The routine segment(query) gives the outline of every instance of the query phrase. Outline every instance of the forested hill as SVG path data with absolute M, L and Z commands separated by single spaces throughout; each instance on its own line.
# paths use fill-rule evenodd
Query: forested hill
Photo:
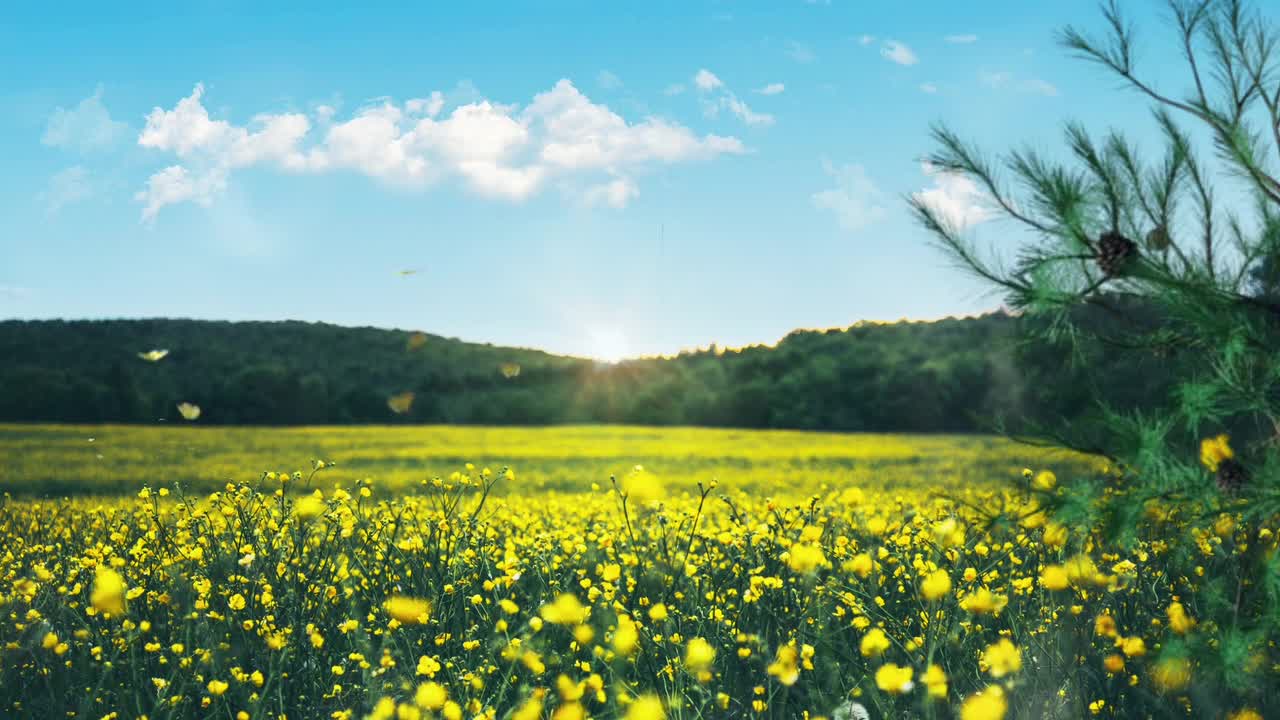
M 1069 416 L 1082 412 L 1079 388 L 1057 351 L 1015 344 L 1016 318 L 994 314 L 977 318 L 890 324 L 860 324 L 844 330 L 796 331 L 774 346 L 694 353 L 608 365 L 536 351 L 470 343 L 420 333 L 297 322 L 218 322 L 183 320 L 0 321 L 0 421 L 134 422 L 181 421 L 176 405 L 187 401 L 203 408 L 198 423 L 229 424 L 419 423 L 524 424 L 608 422 L 877 431 L 983 431 L 996 415 Z M 1107 374 L 1116 400 L 1141 397 L 1153 384 L 1149 367 L 1113 367 Z M 394 413 L 387 399 L 413 392 L 407 412 Z M 168 355 L 152 363 L 137 354 L 152 349 L 168 349 Z

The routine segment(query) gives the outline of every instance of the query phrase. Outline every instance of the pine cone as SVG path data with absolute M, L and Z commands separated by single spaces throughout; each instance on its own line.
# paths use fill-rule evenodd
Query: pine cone
M 1128 264 L 1137 254 L 1137 247 L 1135 243 L 1117 232 L 1112 231 L 1102 235 L 1097 242 L 1095 259 L 1101 271 L 1108 277 L 1120 275 Z
M 1244 466 L 1232 459 L 1224 459 L 1219 464 L 1216 474 L 1216 480 L 1220 490 L 1226 495 L 1235 495 L 1239 490 L 1249 479 L 1249 473 Z
M 1163 226 L 1157 226 L 1150 231 L 1146 237 L 1146 244 L 1148 249 L 1154 252 L 1162 252 L 1168 249 L 1171 245 L 1171 241 L 1166 228 Z

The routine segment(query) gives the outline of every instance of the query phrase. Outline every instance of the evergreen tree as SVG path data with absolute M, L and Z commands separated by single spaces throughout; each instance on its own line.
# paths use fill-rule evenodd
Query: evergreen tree
M 1153 84 L 1134 61 L 1135 30 L 1114 0 L 1101 7 L 1108 31 L 1100 39 L 1068 26 L 1058 38 L 1065 48 L 1120 80 L 1151 105 L 1163 152 L 1155 159 L 1142 159 L 1132 140 L 1116 130 L 1097 136 L 1078 123 L 1067 123 L 1062 159 L 1026 148 L 991 158 L 942 125 L 934 126 L 935 150 L 926 159 L 940 170 L 967 176 L 986 192 L 995 213 L 1025 230 L 1014 248 L 990 248 L 917 196 L 910 201 L 918 218 L 957 264 L 1000 289 L 1023 318 L 1030 343 L 1058 349 L 1086 381 L 1082 387 L 1116 388 L 1114 357 L 1152 358 L 1172 371 L 1168 392 L 1121 412 L 1110 392 L 1093 393 L 1094 418 L 1040 427 L 1039 439 L 1099 453 L 1112 462 L 1103 476 L 1074 478 L 1070 488 L 1041 494 L 1060 520 L 1074 526 L 1080 549 L 1092 538 L 1123 545 L 1140 536 L 1166 542 L 1168 556 L 1199 562 L 1204 578 L 1146 577 L 1155 593 L 1190 586 L 1195 596 L 1182 599 L 1202 615 L 1201 631 L 1164 643 L 1162 657 L 1194 658 L 1197 671 L 1190 691 L 1199 716 L 1212 717 L 1245 701 L 1275 708 L 1275 645 L 1280 638 L 1280 555 L 1269 532 L 1280 512 L 1280 238 L 1280 36 L 1274 22 L 1243 0 L 1169 0 L 1174 41 L 1185 59 L 1187 95 L 1175 95 Z M 1216 559 L 1201 545 L 1224 529 L 1249 549 Z M 1194 141 L 1207 137 L 1213 153 Z

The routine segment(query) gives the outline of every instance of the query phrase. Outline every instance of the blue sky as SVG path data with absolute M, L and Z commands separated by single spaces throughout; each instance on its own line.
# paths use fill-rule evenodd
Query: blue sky
M 0 180 L 0 318 L 185 317 L 220 319 L 298 319 L 416 329 L 473 340 L 603 357 L 671 352 L 715 342 L 732 346 L 774 341 L 794 328 L 844 326 L 862 319 L 932 318 L 992 309 L 999 301 L 951 267 L 910 219 L 904 197 L 922 191 L 973 221 L 984 219 L 972 187 L 921 168 L 930 122 L 941 119 L 993 150 L 1017 141 L 1052 149 L 1065 119 L 1076 118 L 1097 129 L 1146 123 L 1146 107 L 1097 69 L 1069 57 L 1053 43 L 1054 31 L 1069 22 L 1096 29 L 1100 18 L 1090 3 L 955 2 L 652 2 L 372 3 L 338 10 L 319 3 L 208 2 L 32 5 L 5 9 L 0 38 L 0 97 L 0 131 L 6 139 Z M 1126 3 L 1146 27 L 1143 62 L 1159 79 L 1178 57 L 1162 40 L 1158 3 Z M 1001 225 L 981 223 L 998 240 Z

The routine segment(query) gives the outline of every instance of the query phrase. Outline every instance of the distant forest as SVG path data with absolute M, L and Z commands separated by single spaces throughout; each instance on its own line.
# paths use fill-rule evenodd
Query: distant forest
M 265 425 L 379 423 L 530 424 L 613 423 L 900 432 L 971 432 L 992 430 L 992 418 L 1004 417 L 1011 427 L 1094 412 L 1081 389 L 1105 377 L 1102 395 L 1119 407 L 1166 395 L 1162 359 L 1110 361 L 1105 353 L 1078 364 L 1054 346 L 1018 344 L 1018 318 L 999 313 L 976 318 L 888 324 L 861 323 L 846 329 L 793 332 L 774 346 L 692 352 L 669 358 L 626 361 L 615 365 L 403 331 L 296 322 L 215 322 L 186 320 L 0 321 L 0 421 L 126 422 L 130 423 L 183 422 L 176 405 L 186 402 L 201 406 L 199 423 Z M 147 361 L 138 355 L 155 348 L 170 351 L 159 361 Z M 397 395 L 401 414 L 388 401 Z

